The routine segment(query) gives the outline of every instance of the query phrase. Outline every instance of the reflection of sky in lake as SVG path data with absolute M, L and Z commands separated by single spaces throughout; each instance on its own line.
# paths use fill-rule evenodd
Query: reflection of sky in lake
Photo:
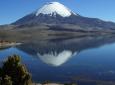
M 17 54 L 21 56 L 22 56 L 22 62 L 27 65 L 27 66 L 29 70 L 32 74 L 34 82 L 35 81 L 43 81 L 47 80 L 60 82 L 69 81 L 69 80 L 72 81 L 76 79 L 73 79 L 78 77 L 87 79 L 107 80 L 114 81 L 115 79 L 115 45 L 114 43 L 112 44 L 108 44 L 95 48 L 97 47 L 93 48 L 93 47 L 89 49 L 81 50 L 79 53 L 72 52 L 72 50 L 63 50 L 56 53 L 56 51 L 55 50 L 53 54 L 51 51 L 48 55 L 48 53 L 43 53 L 43 51 L 41 55 L 38 50 L 34 56 L 33 54 L 33 56 L 23 50 L 19 49 L 14 47 L 6 49 L 0 51 L 0 61 L 1 63 L 3 59 L 4 61 L 8 55 Z M 38 53 L 39 53 L 38 56 L 37 53 Z M 77 52 L 77 50 L 75 51 Z M 44 52 L 46 52 L 45 50 Z

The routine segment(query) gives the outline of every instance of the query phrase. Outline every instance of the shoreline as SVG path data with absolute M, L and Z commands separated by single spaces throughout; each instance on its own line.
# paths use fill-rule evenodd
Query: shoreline
M 0 43 L 0 48 L 10 47 L 15 46 L 22 44 L 23 43 L 16 43 L 13 42 L 9 43 Z

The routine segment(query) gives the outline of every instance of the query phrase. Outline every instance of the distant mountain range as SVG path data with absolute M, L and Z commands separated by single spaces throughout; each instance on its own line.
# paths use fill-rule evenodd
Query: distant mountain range
M 41 8 L 34 12 L 29 14 L 30 15 L 25 16 L 22 18 L 11 24 L 11 25 L 15 25 L 22 28 L 25 27 L 32 27 L 42 25 L 48 26 L 52 28 L 52 26 L 55 30 L 56 26 L 58 28 L 62 28 L 77 29 L 92 30 L 114 30 L 115 28 L 115 23 L 111 22 L 104 21 L 96 18 L 92 18 L 84 17 L 80 15 L 75 13 L 66 7 L 62 4 L 61 4 L 58 2 L 51 2 L 49 3 L 48 3 L 42 6 Z

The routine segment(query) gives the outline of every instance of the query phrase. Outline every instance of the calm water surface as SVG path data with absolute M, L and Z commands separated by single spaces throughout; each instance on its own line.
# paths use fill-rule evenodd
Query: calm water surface
M 43 41 L 36 41 L 25 43 L 19 46 L 16 46 L 5 49 L 0 50 L 0 60 L 1 64 L 0 65 L 2 65 L 2 62 L 10 55 L 16 54 L 21 56 L 22 58 L 22 63 L 24 63 L 28 68 L 32 75 L 34 81 L 37 82 L 42 82 L 48 80 L 48 81 L 57 82 L 66 82 L 91 81 L 110 81 L 114 82 L 115 80 L 115 39 L 112 37 L 79 37 L 81 38 L 63 39 L 55 39 Z

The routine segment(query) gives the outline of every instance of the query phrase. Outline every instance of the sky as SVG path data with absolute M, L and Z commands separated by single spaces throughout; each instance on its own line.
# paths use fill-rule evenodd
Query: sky
M 115 0 L 0 0 L 0 25 L 7 24 L 9 24 L 17 20 L 34 11 L 38 9 L 47 2 L 57 1 L 63 4 L 74 12 L 83 16 L 94 18 L 99 18 L 106 21 L 111 21 L 115 22 Z

